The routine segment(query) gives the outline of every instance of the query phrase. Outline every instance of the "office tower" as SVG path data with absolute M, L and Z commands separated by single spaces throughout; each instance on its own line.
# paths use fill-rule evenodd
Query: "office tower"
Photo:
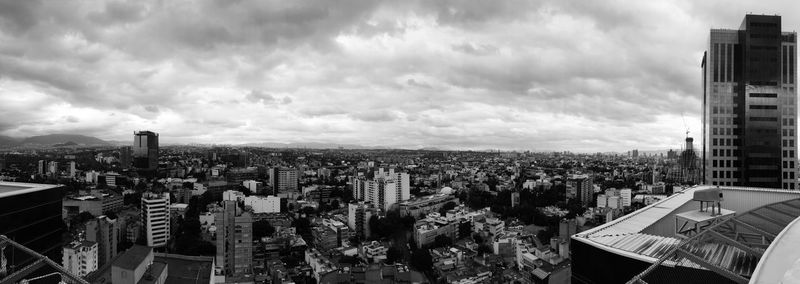
M 63 248 L 62 266 L 71 273 L 82 277 L 98 269 L 99 266 L 98 261 L 98 244 L 93 241 L 76 241 L 71 243 Z
M 62 261 L 62 234 L 64 230 L 62 219 L 62 198 L 61 193 L 62 187 L 55 185 L 9 182 L 0 181 L 0 234 L 58 263 Z M 5 255 L 5 260 L 0 265 L 0 270 L 10 274 L 14 272 L 14 268 L 22 268 L 36 261 L 35 257 L 29 254 L 18 251 L 10 246 L 4 248 L 0 247 L 0 254 Z
M 38 173 L 39 175 L 43 175 L 45 172 L 45 161 L 43 160 L 39 160 L 38 163 Z
M 76 174 L 76 162 L 72 161 L 70 161 L 69 164 L 69 176 L 72 178 L 74 178 Z
M 570 198 L 576 199 L 582 203 L 582 204 L 587 205 L 592 202 L 593 188 L 593 181 L 591 177 L 587 175 L 573 175 L 568 178 L 566 182 L 567 192 L 567 197 Z
M 703 172 L 705 183 L 713 185 L 738 185 L 790 189 L 796 189 L 796 105 L 796 32 L 781 32 L 781 16 L 746 15 L 739 29 L 711 29 L 709 46 L 702 60 L 704 97 L 703 116 Z
M 132 148 L 129 146 L 124 146 L 120 148 L 120 164 L 121 168 L 126 169 L 130 168 L 132 164 Z
M 145 170 L 154 171 L 158 168 L 158 151 L 159 145 L 158 138 L 158 134 L 150 131 L 140 131 L 134 133 L 133 156 L 133 164 L 136 168 Z
M 86 223 L 86 240 L 97 243 L 97 253 L 99 261 L 99 265 L 101 266 L 112 260 L 117 254 L 119 224 L 116 219 L 111 219 L 104 215 L 95 218 Z
M 218 266 L 222 267 L 226 276 L 240 277 L 252 273 L 252 225 L 253 221 L 252 216 L 249 212 L 244 212 L 238 206 L 236 201 L 227 200 L 222 202 L 223 206 L 222 211 L 215 214 L 215 223 L 217 227 L 216 235 L 217 241 L 217 249 L 216 262 Z
M 273 194 L 285 192 L 295 192 L 299 191 L 298 182 L 298 170 L 293 168 L 271 168 L 269 176 L 269 182 L 273 189 Z
M 152 247 L 161 247 L 166 245 L 170 237 L 170 216 L 168 210 L 170 203 L 170 198 L 169 193 L 165 193 L 159 194 L 151 192 L 147 192 L 142 195 L 141 201 L 142 227 L 147 246 Z

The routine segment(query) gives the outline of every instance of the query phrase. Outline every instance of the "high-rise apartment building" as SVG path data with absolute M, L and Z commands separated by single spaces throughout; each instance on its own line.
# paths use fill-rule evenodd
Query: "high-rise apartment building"
M 350 203 L 348 206 L 348 226 L 353 230 L 357 236 L 366 237 L 370 236 L 371 232 L 368 223 L 371 217 L 378 214 L 377 210 L 372 204 L 363 202 L 359 202 L 357 203 Z
M 118 234 L 120 229 L 119 224 L 116 219 L 112 219 L 104 215 L 102 215 L 91 220 L 86 223 L 86 240 L 97 243 L 97 253 L 100 267 L 112 260 L 117 254 L 117 248 L 119 239 Z
M 239 208 L 236 201 L 226 200 L 222 202 L 222 211 L 215 214 L 215 224 L 217 228 L 216 234 L 217 244 L 216 264 L 223 269 L 223 272 L 225 276 L 242 277 L 252 273 L 253 264 L 252 229 L 253 219 L 251 214 Z
M 353 185 L 353 193 L 356 200 L 370 202 L 382 210 L 388 210 L 394 204 L 410 199 L 410 178 L 408 173 L 395 172 L 393 168 L 385 172 L 382 168 L 374 172 L 374 178 L 370 180 L 362 177 L 358 178 L 353 178 L 351 181 Z
M 273 194 L 285 192 L 299 192 L 298 181 L 298 170 L 294 168 L 270 168 L 269 179 L 270 184 L 273 190 Z
M 158 151 L 159 147 L 158 134 L 150 131 L 139 131 L 134 133 L 134 141 L 132 150 L 133 162 L 133 166 L 139 169 L 153 171 L 157 169 L 158 165 Z
M 169 212 L 170 198 L 169 193 L 165 193 L 159 194 L 151 192 L 145 192 L 141 198 L 141 216 L 143 232 L 148 247 L 162 247 L 166 245 L 170 237 L 170 216 Z
M 98 244 L 94 242 L 85 240 L 83 241 L 76 241 L 71 243 L 63 248 L 62 266 L 69 271 L 74 274 L 82 277 L 98 269 L 99 265 L 98 260 Z
M 573 175 L 568 178 L 566 182 L 567 198 L 571 198 L 576 199 L 585 205 L 590 204 L 593 200 L 593 181 L 591 177 L 587 175 Z
M 705 182 L 712 185 L 737 185 L 774 188 L 797 189 L 796 176 L 797 159 L 796 122 L 796 32 L 781 32 L 781 16 L 746 15 L 739 29 L 711 29 L 709 46 L 702 60 L 704 97 L 703 114 L 703 173 Z

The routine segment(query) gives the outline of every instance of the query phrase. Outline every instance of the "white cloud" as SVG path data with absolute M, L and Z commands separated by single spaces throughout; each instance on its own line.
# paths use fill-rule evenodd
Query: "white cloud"
M 746 12 L 760 12 L 764 6 L 782 12 L 784 30 L 795 30 L 800 22 L 799 3 L 750 1 L 733 4 L 728 1 L 400 1 L 200 1 L 85 1 L 69 2 L 0 0 L 0 114 L 0 135 L 23 136 L 72 131 L 113 140 L 129 140 L 132 130 L 149 129 L 159 132 L 165 143 L 324 142 L 403 147 L 431 146 L 462 149 L 517 149 L 597 151 L 680 147 L 686 126 L 698 138 L 701 95 L 699 62 L 711 27 L 737 27 Z

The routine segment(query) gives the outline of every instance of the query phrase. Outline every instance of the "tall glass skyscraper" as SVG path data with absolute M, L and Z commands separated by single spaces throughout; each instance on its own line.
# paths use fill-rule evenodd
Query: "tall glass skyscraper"
M 158 134 L 150 131 L 140 131 L 134 133 L 133 160 L 134 167 L 140 169 L 153 171 L 157 169 L 158 165 L 158 149 L 159 145 L 158 138 Z
M 746 15 L 739 29 L 711 29 L 708 49 L 702 59 L 703 79 L 703 172 L 705 183 L 713 185 L 734 185 L 790 189 L 797 189 L 796 174 L 797 161 L 796 120 L 796 32 L 781 32 L 781 16 Z

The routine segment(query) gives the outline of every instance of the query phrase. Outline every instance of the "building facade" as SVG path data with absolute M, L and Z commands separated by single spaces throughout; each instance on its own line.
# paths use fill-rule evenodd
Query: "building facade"
M 64 247 L 63 250 L 62 266 L 69 271 L 74 274 L 82 277 L 85 276 L 91 272 L 97 270 L 99 266 L 98 261 L 98 244 L 90 241 L 76 241 Z
M 150 131 L 139 131 L 134 133 L 134 141 L 132 150 L 133 164 L 135 168 L 144 170 L 155 171 L 158 166 L 158 155 L 159 143 L 158 134 Z
M 0 234 L 32 250 L 49 258 L 57 263 L 62 260 L 62 235 L 64 231 L 61 211 L 62 206 L 61 187 L 56 185 L 9 182 L 0 181 Z M 14 273 L 14 267 L 21 268 L 33 263 L 36 259 L 29 254 L 17 251 L 9 246 L 0 250 L 4 257 L 4 261 L 0 263 L 0 270 L 10 273 Z
M 286 192 L 299 192 L 298 175 L 298 170 L 293 168 L 270 168 L 269 179 L 270 184 L 273 190 L 273 194 L 281 193 Z
M 224 275 L 229 276 L 240 277 L 248 274 L 252 274 L 253 269 L 252 229 L 253 220 L 252 215 L 248 212 L 243 212 L 238 206 L 236 201 L 227 200 L 222 202 L 223 206 L 221 211 L 215 214 L 215 225 L 217 226 L 216 237 L 217 247 L 216 264 L 223 269 Z
M 169 193 L 164 193 L 160 194 L 147 192 L 142 195 L 141 201 L 142 227 L 147 246 L 152 247 L 162 247 L 166 245 L 170 237 L 170 215 L 168 210 L 170 205 L 170 198 Z
M 97 252 L 99 265 L 101 266 L 109 262 L 117 255 L 119 224 L 116 219 L 111 219 L 104 215 L 88 221 L 86 225 L 86 240 L 97 243 Z
M 796 32 L 781 32 L 781 16 L 746 15 L 739 29 L 711 29 L 709 44 L 702 61 L 704 102 L 703 111 L 703 178 L 705 183 L 713 185 L 734 185 L 791 189 L 797 189 L 796 178 L 797 156 L 796 125 Z

